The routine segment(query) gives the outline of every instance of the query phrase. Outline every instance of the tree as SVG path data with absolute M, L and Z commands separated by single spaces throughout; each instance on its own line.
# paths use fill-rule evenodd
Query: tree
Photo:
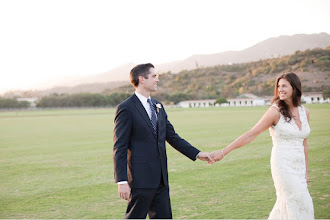
M 185 93 L 174 93 L 170 95 L 169 94 L 168 101 L 174 102 L 172 103 L 176 104 L 179 103 L 181 101 L 187 100 L 191 99 L 191 96 Z
M 228 103 L 227 99 L 222 97 L 221 97 L 217 99 L 215 103 L 216 104 Z
M 108 106 L 113 106 L 113 107 L 117 105 L 132 95 L 128 93 L 113 93 L 109 95 L 96 94 L 80 93 L 82 94 L 62 95 L 58 95 L 54 94 L 49 96 L 44 97 L 38 102 L 37 107 L 83 107 Z
M 0 108 L 25 108 L 30 107 L 30 103 L 26 101 L 18 101 L 15 99 L 1 98 L 0 96 Z
M 322 93 L 323 98 L 325 99 L 330 98 L 330 90 L 324 90 Z

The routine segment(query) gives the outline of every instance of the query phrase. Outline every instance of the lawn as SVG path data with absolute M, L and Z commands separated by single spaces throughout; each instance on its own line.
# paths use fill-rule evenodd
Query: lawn
M 122 219 L 126 209 L 126 202 L 117 196 L 117 185 L 113 182 L 112 139 L 114 109 L 80 109 L 76 110 L 56 110 L 0 112 L 0 219 L 38 218 L 47 219 L 53 218 L 60 219 Z M 171 199 L 174 219 L 228 219 L 249 218 L 258 219 L 267 218 L 275 202 L 276 196 L 270 172 L 271 139 L 267 130 L 250 144 L 233 152 L 220 162 L 210 165 L 200 161 L 193 162 L 168 146 L 168 156 Z M 209 152 L 222 148 L 253 126 L 266 111 L 267 107 L 232 107 L 222 108 L 167 109 L 169 118 L 179 134 L 200 150 Z M 329 179 L 330 131 L 330 104 L 322 105 L 306 105 L 311 113 L 310 123 L 312 131 L 308 139 L 309 149 L 310 177 L 311 181 L 309 188 L 314 204 L 316 219 L 330 218 L 329 210 L 330 200 Z

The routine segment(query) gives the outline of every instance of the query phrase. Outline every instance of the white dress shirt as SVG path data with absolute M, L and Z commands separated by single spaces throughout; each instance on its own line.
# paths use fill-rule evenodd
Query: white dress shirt
M 135 90 L 135 94 L 138 98 L 142 104 L 146 111 L 150 119 L 151 117 L 151 112 L 150 105 L 147 100 L 152 98 L 150 96 L 147 98 L 136 91 Z

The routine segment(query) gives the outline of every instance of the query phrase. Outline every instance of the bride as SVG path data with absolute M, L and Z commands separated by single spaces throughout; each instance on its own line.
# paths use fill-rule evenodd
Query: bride
M 212 157 L 216 162 L 222 159 L 233 150 L 243 146 L 251 142 L 260 134 L 267 129 L 269 129 L 273 144 L 271 156 L 271 171 L 277 197 L 276 202 L 269 216 L 269 219 L 314 219 L 314 212 L 312 200 L 307 187 L 308 181 L 308 152 L 307 137 L 310 133 L 309 120 L 309 112 L 305 107 L 301 105 L 301 83 L 298 77 L 295 73 L 289 73 L 281 75 L 276 81 L 274 96 L 272 103 L 273 104 L 256 125 L 251 129 L 238 138 L 225 148 L 221 150 L 213 152 Z

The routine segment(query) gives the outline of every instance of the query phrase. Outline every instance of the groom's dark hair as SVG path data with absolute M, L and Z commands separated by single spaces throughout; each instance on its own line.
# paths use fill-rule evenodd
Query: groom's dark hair
M 136 88 L 138 86 L 139 82 L 139 76 L 142 76 L 147 79 L 150 72 L 149 73 L 150 68 L 154 68 L 154 65 L 150 63 L 145 63 L 147 64 L 140 64 L 136 66 L 131 70 L 130 75 L 130 80 L 132 85 Z

